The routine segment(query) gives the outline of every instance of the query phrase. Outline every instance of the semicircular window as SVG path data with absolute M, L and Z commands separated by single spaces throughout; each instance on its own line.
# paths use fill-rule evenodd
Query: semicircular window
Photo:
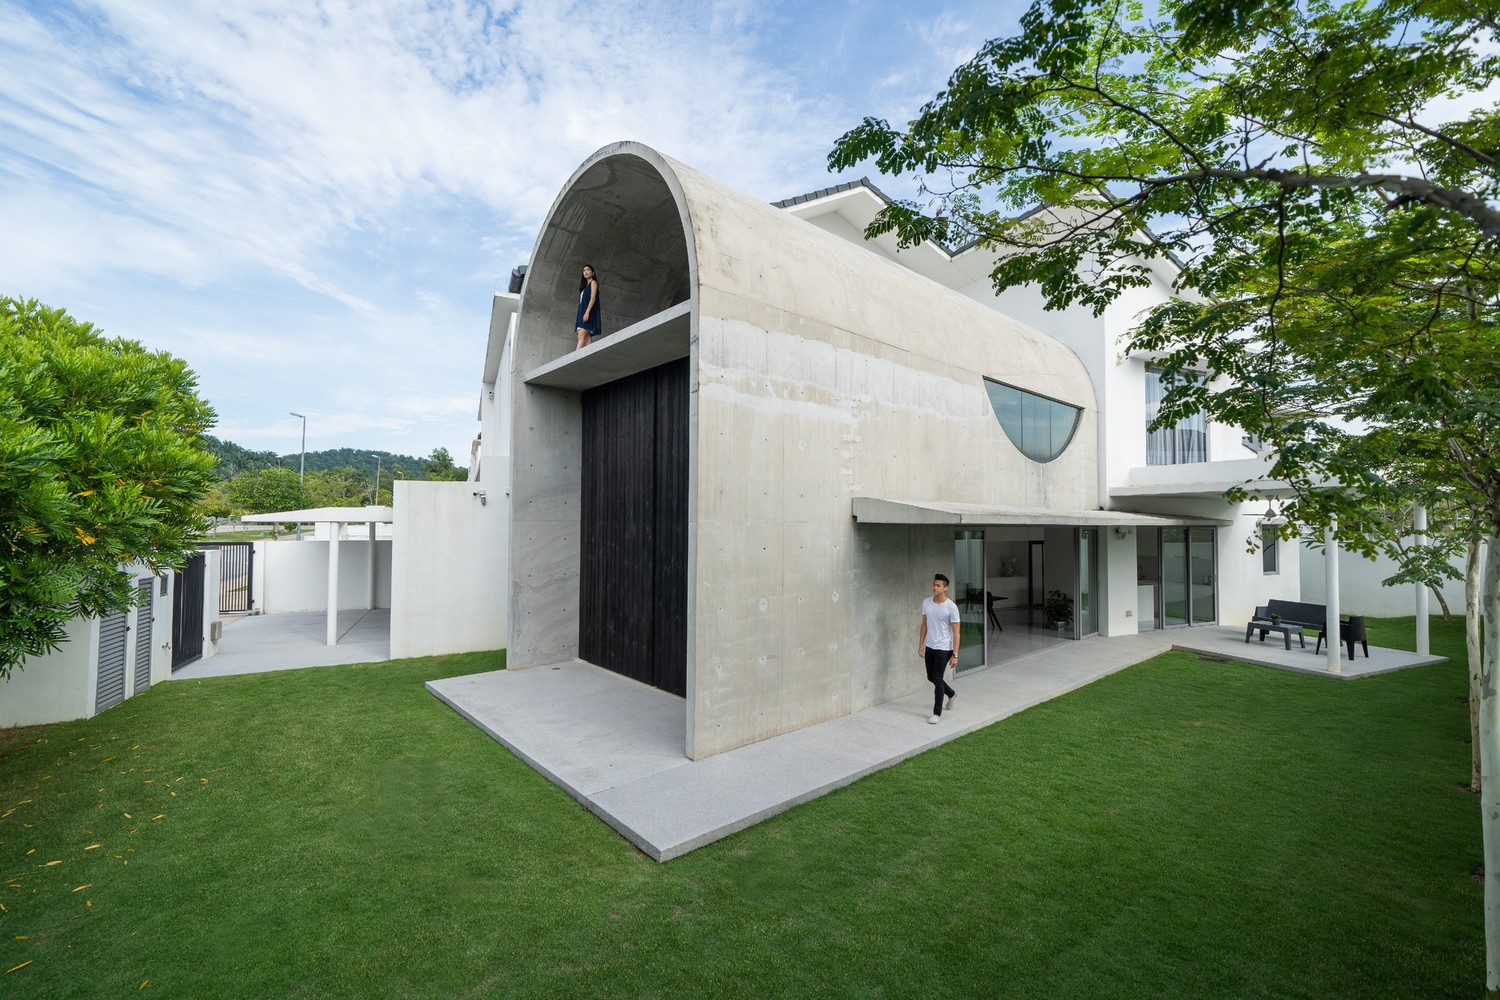
M 985 387 L 997 418 L 1008 438 L 1025 456 L 1039 463 L 1047 463 L 1057 458 L 1068 446 L 1077 428 L 1082 410 L 1078 407 L 990 379 L 984 378 Z

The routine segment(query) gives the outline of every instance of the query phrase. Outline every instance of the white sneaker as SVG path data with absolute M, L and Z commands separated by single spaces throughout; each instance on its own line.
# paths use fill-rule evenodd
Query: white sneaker
M 954 702 L 956 698 L 956 694 L 949 696 L 946 705 L 946 710 L 953 710 Z
M 940 715 L 933 715 L 929 718 L 928 723 L 935 725 L 940 722 Z

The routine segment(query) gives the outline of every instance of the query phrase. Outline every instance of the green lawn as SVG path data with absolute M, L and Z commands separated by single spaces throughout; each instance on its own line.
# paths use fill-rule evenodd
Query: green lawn
M 1468 753 L 1463 661 L 1352 682 L 1218 662 L 1173 652 L 942 747 L 666 865 L 652 863 L 545 780 L 425 692 L 423 680 L 498 667 L 494 653 L 163 684 L 88 722 L 0 732 L 0 996 L 234 998 L 571 996 L 1474 997 L 1483 991 L 1480 843 L 1477 803 L 1466 792 Z M 1461 655 L 1461 623 L 1435 626 L 1437 650 Z M 1392 645 L 1409 622 L 1372 623 L 1372 640 Z

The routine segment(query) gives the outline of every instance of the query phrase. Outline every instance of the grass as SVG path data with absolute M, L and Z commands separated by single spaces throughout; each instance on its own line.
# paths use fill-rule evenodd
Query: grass
M 1461 622 L 1434 626 L 1434 646 L 1458 661 L 1350 682 L 1167 654 L 925 754 L 666 865 L 657 865 L 423 690 L 424 680 L 498 667 L 498 653 L 166 683 L 87 722 L 0 732 L 0 995 L 32 998 L 134 996 L 242 998 L 571 996 L 1468 997 L 1481 992 L 1483 975 L 1479 813 L 1464 791 L 1468 758 Z M 1410 622 L 1371 622 L 1372 642 L 1410 638 Z

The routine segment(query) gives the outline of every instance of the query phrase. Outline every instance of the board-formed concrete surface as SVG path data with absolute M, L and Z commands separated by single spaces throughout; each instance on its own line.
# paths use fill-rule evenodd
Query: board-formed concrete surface
M 685 757 L 685 700 L 577 660 L 551 666 L 470 675 L 428 682 L 427 689 L 573 796 L 656 861 L 670 860 L 877 771 L 1168 650 L 1171 642 L 1161 633 L 1112 639 L 1090 638 L 959 677 L 952 681 L 959 697 L 938 725 L 929 725 L 931 690 L 695 761 Z M 912 656 L 912 671 L 921 671 L 921 662 Z

